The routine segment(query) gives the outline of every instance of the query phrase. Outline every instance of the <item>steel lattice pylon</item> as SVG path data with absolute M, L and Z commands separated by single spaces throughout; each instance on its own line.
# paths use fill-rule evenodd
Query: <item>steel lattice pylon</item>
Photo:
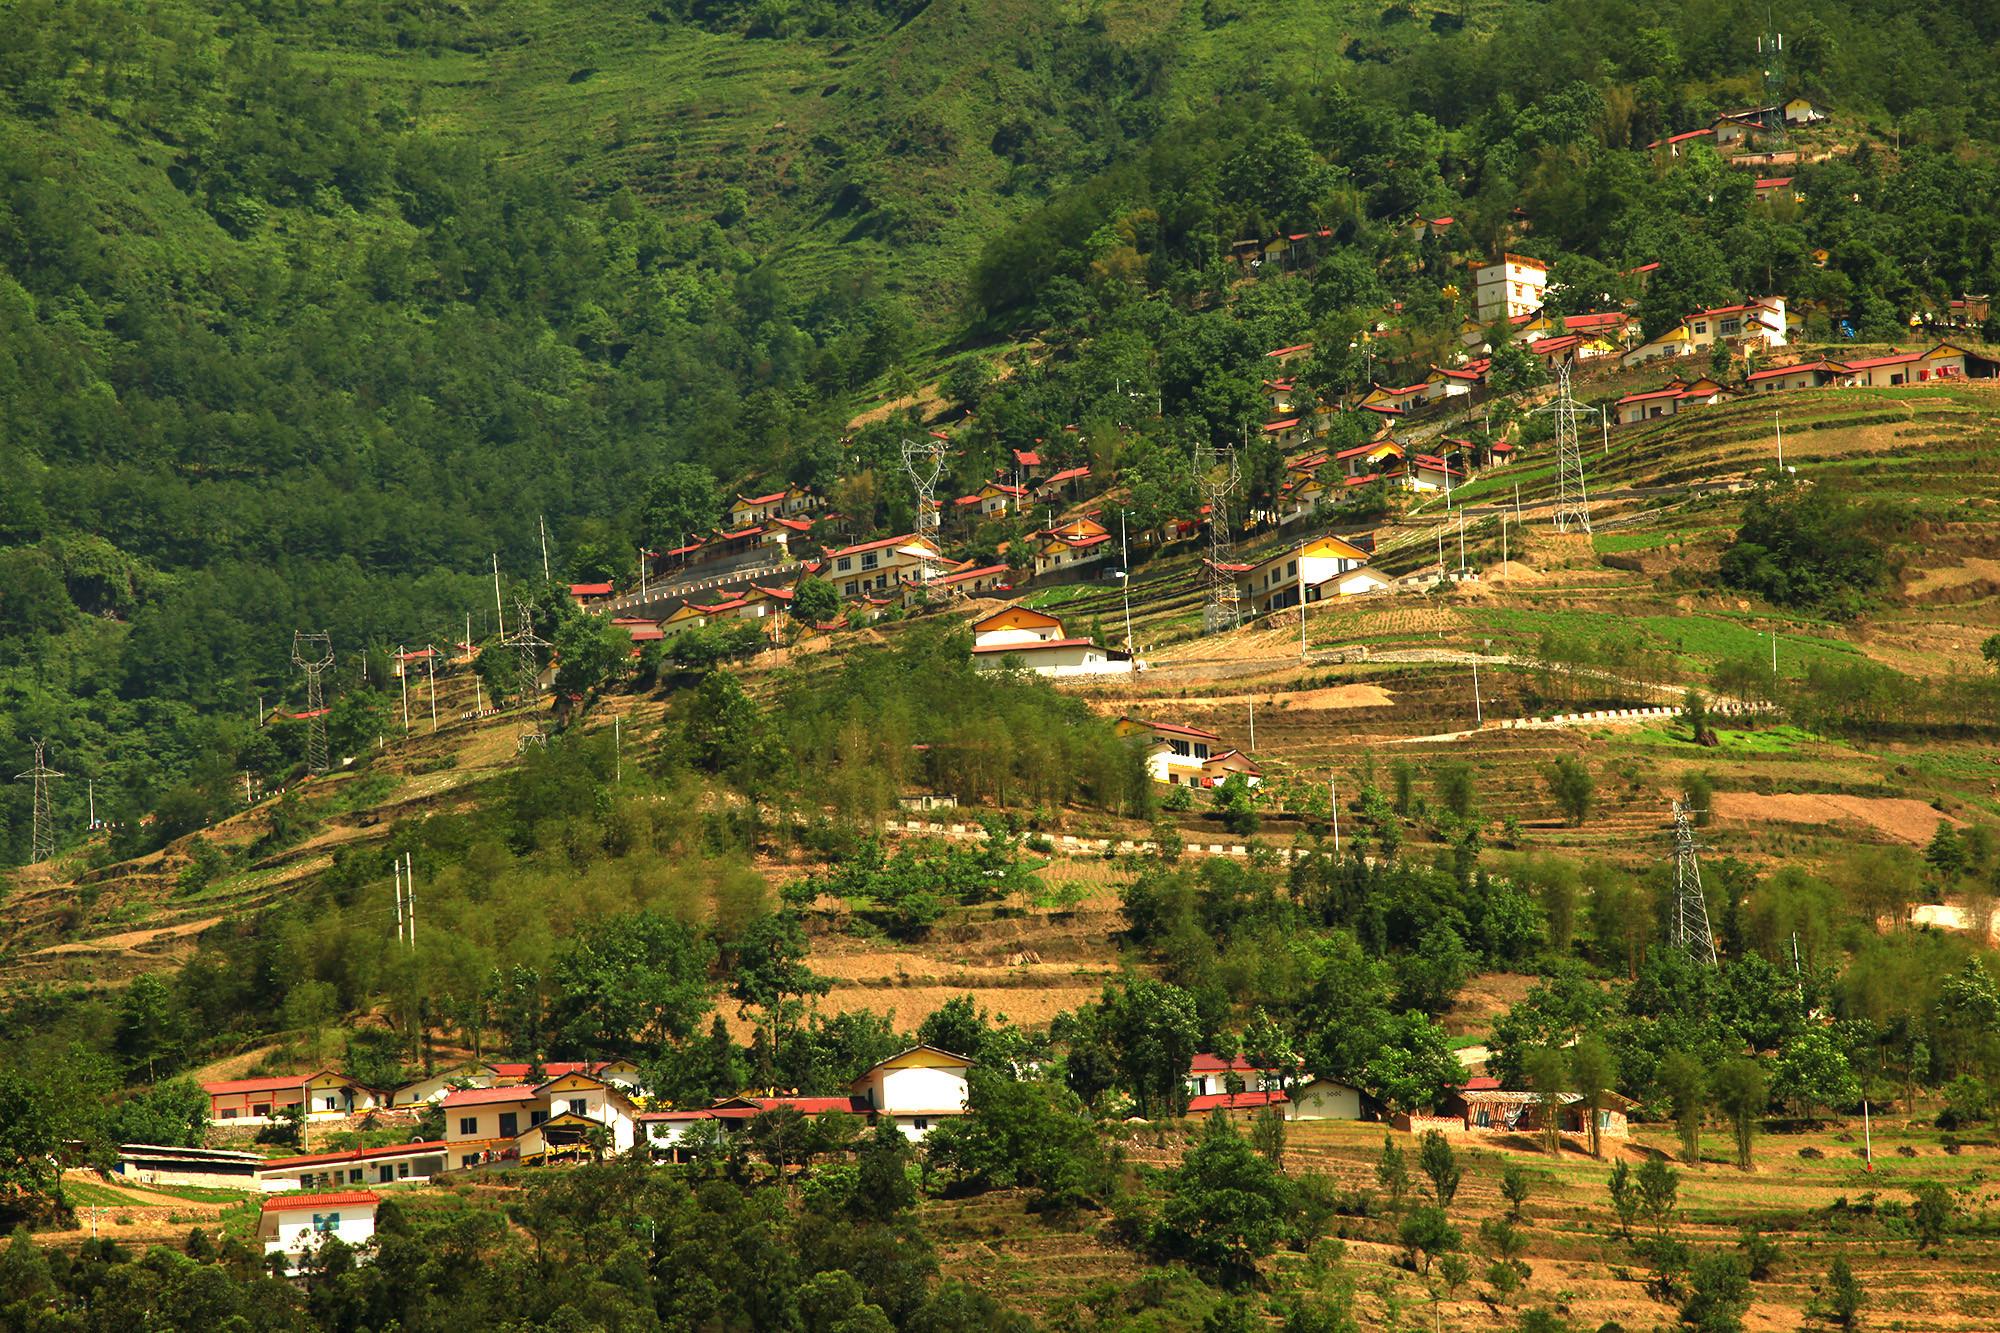
M 1235 573 L 1228 568 L 1233 546 L 1233 534 L 1227 505 L 1240 483 L 1240 463 L 1237 451 L 1204 449 L 1200 460 L 1199 473 L 1208 508 L 1209 557 L 1207 563 L 1207 594 L 1204 607 L 1204 630 L 1211 633 L 1236 628 L 1241 622 L 1239 592 Z
M 928 435 L 922 440 L 902 440 L 901 450 L 904 469 L 912 482 L 916 504 L 914 536 L 917 540 L 927 542 L 936 550 L 939 533 L 939 507 L 934 493 L 944 470 L 945 442 Z M 932 567 L 928 560 L 920 559 L 918 563 L 919 586 L 928 586 Z
M 539 694 L 541 669 L 540 652 L 553 646 L 548 640 L 542 638 L 535 632 L 531 606 L 526 600 L 516 599 L 516 629 L 501 638 L 500 644 L 517 650 L 519 657 L 517 669 L 517 689 L 522 701 L 531 701 Z
M 1674 876 L 1675 908 L 1671 925 L 1672 943 L 1698 962 L 1713 967 L 1718 962 L 1713 933 L 1706 907 L 1690 813 L 1682 801 L 1673 802 Z
M 50 784 L 65 775 L 46 766 L 46 741 L 33 740 L 34 762 L 30 769 L 16 776 L 18 780 L 29 780 L 33 782 L 30 864 L 50 860 L 56 852 L 56 838 Z
M 1577 418 L 1582 412 L 1572 394 L 1570 368 L 1566 365 L 1560 369 L 1558 395 L 1554 402 L 1541 410 L 1554 412 L 1556 427 L 1556 446 L 1558 466 L 1558 487 L 1553 517 L 1556 530 L 1564 533 L 1579 532 L 1588 534 L 1592 531 L 1583 471 L 1582 453 L 1577 428 Z
M 306 765 L 309 773 L 320 774 L 327 772 L 330 766 L 326 722 L 327 709 L 324 680 L 335 662 L 329 634 L 295 632 L 291 658 L 303 675 L 306 691 L 303 719 L 306 724 Z

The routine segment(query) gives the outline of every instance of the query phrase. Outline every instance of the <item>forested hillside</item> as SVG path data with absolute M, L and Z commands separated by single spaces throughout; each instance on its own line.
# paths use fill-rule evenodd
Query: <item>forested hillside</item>
M 951 396 L 976 410 L 960 470 L 981 476 L 1001 449 L 1082 422 L 1084 440 L 1150 396 L 1160 417 L 1121 459 L 1161 509 L 1188 493 L 1188 447 L 1237 437 L 1256 416 L 1260 353 L 1311 336 L 1325 349 L 1307 379 L 1330 390 L 1437 358 L 1458 318 L 1446 255 L 1401 224 L 1449 210 L 1478 242 L 1499 241 L 1518 206 L 1574 299 L 1618 291 L 1626 267 L 1663 263 L 1640 308 L 1651 324 L 1694 302 L 1783 286 L 1872 337 L 1897 328 L 1914 301 L 1995 287 L 1995 12 L 1974 0 L 1913 12 L 1887 1 L 1788 5 L 1787 84 L 1831 105 L 1852 153 L 1801 169 L 1802 210 L 1752 213 L 1748 180 L 1707 160 L 1655 174 L 1642 145 L 1760 94 L 1754 5 L 1593 3 L 1337 6 L 1002 3 L 619 6 L 48 3 L 14 5 L 0 57 L 0 759 L 25 768 L 28 736 L 49 736 L 67 770 L 94 777 L 103 811 L 130 821 L 177 785 L 195 824 L 243 769 L 278 772 L 289 757 L 250 727 L 257 699 L 283 697 L 291 630 L 330 630 L 351 672 L 367 646 L 445 640 L 489 600 L 492 556 L 510 578 L 540 574 L 537 516 L 552 526 L 558 575 L 621 571 L 663 531 L 646 484 L 674 462 L 694 462 L 727 488 L 754 471 L 825 482 L 882 461 L 894 424 L 836 444 L 853 411 L 954 368 Z M 1316 275 L 1231 288 L 1226 248 L 1237 238 L 1308 225 L 1332 230 L 1334 255 Z M 1340 335 L 1400 301 L 1397 337 L 1361 361 Z M 21 859 L 28 796 L 0 791 L 0 857 Z M 1032 334 L 1042 349 L 994 387 L 999 353 Z M 858 519 L 885 526 L 899 510 L 870 489 Z M 73 782 L 58 797 L 73 825 L 85 795 Z

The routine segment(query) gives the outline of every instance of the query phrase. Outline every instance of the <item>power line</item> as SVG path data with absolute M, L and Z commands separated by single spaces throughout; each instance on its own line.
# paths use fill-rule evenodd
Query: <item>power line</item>
M 52 859 L 56 848 L 56 831 L 53 817 L 51 783 L 66 776 L 46 765 L 46 742 L 39 738 L 32 742 L 34 761 L 30 769 L 16 776 L 18 780 L 31 780 L 33 784 L 30 864 Z

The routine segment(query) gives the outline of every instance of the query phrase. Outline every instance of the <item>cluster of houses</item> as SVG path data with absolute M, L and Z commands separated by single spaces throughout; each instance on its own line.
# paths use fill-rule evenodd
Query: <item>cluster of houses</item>
M 736 1096 L 697 1109 L 650 1108 L 631 1062 L 474 1063 L 390 1089 L 369 1090 L 335 1070 L 205 1084 L 217 1123 L 252 1124 L 292 1107 L 317 1120 L 374 1112 L 409 1115 L 434 1106 L 444 1119 L 443 1137 L 425 1141 L 267 1158 L 245 1150 L 124 1145 L 117 1170 L 136 1183 L 246 1189 L 264 1192 L 258 1233 L 268 1255 L 281 1255 L 295 1274 L 329 1237 L 360 1247 L 373 1238 L 381 1187 L 423 1184 L 451 1172 L 566 1163 L 643 1149 L 657 1160 L 679 1160 L 694 1133 L 732 1133 L 763 1113 L 785 1107 L 811 1119 L 839 1112 L 865 1123 L 892 1123 L 909 1141 L 921 1141 L 935 1122 L 967 1113 L 971 1059 L 921 1044 L 875 1064 L 835 1096 Z M 1291 1121 L 1352 1120 L 1381 1116 L 1381 1108 L 1360 1087 L 1341 1079 L 1285 1076 L 1244 1056 L 1195 1055 L 1184 1078 L 1189 1115 L 1279 1113 Z M 1392 1118 L 1403 1129 L 1504 1133 L 1538 1131 L 1546 1105 L 1537 1094 L 1504 1090 L 1495 1079 L 1473 1077 L 1452 1090 L 1430 1114 Z M 1255 779 L 1255 766 L 1199 729 L 1124 718 L 1119 729 L 1151 739 L 1169 781 L 1212 781 L 1223 768 Z M 1564 1134 L 1581 1135 L 1588 1129 L 1578 1097 L 1566 1094 L 1557 1110 Z M 1601 1134 L 1624 1136 L 1628 1103 L 1614 1097 L 1598 1114 Z
M 1788 132 L 1821 124 L 1829 118 L 1825 111 L 1805 97 L 1794 97 L 1782 102 L 1720 113 L 1706 126 L 1657 139 L 1646 146 L 1660 164 L 1670 164 L 1698 145 L 1710 147 L 1736 165 L 1751 169 L 1802 161 L 1800 153 L 1786 142 Z
M 2000 362 L 1952 343 L 1939 343 L 1925 350 L 1835 361 L 1824 358 L 1770 366 L 1748 372 L 1741 387 L 1725 385 L 1712 378 L 1674 379 L 1655 389 L 1634 392 L 1615 401 L 1612 410 L 1619 425 L 1633 425 L 1674 416 L 1694 408 L 1712 405 L 1742 393 L 1761 394 L 1816 388 L 1882 388 L 2000 377 Z

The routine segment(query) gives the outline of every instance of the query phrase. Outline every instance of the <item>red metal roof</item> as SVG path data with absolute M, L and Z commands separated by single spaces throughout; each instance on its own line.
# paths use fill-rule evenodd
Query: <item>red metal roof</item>
M 1191 1058 L 1189 1072 L 1195 1074 L 1236 1071 L 1240 1073 L 1257 1072 L 1273 1072 L 1271 1067 L 1258 1065 L 1242 1055 L 1226 1058 L 1210 1053 L 1198 1053 Z
M 1266 424 L 1262 429 L 1263 433 L 1272 433 L 1284 431 L 1298 425 L 1300 418 L 1294 417 Z
M 523 1084 L 512 1084 L 483 1088 L 475 1088 L 452 1090 L 442 1100 L 441 1105 L 447 1108 L 504 1103 L 532 1100 L 538 1095 L 534 1086 Z
M 1152 721 L 1128 716 L 1121 719 L 1164 734 L 1183 736 L 1197 739 L 1219 741 L 1223 738 L 1218 734 L 1197 728 L 1177 724 Z
M 1782 188 L 1791 184 L 1793 177 L 1783 177 L 1761 178 L 1755 182 L 1755 188 L 1761 190 Z
M 1063 638 L 1057 639 L 975 646 L 971 651 L 975 654 L 995 654 L 1028 653 L 1066 647 L 1087 646 L 1096 646 L 1094 640 L 1087 638 Z
M 1087 477 L 1092 473 L 1089 466 L 1079 466 L 1060 471 L 1045 479 L 1043 485 L 1049 485 L 1065 481 Z
M 1037 451 L 1031 450 L 1021 450 L 1017 449 L 1012 452 L 1017 465 L 1028 467 L 1040 466 L 1042 461 Z
M 828 553 L 828 558 L 857 554 L 910 542 L 917 540 L 915 534 L 903 534 L 903 535 L 877 539 L 837 549 Z
M 740 505 L 760 507 L 766 505 L 781 502 L 787 494 L 786 489 L 781 491 L 758 497 L 744 497 L 739 494 L 737 498 Z
M 206 1082 L 201 1085 L 203 1091 L 211 1096 L 295 1089 L 301 1088 L 312 1074 L 302 1074 Z
M 1837 374 L 1850 368 L 1846 365 L 1823 360 L 1763 369 L 1749 373 L 1745 379 L 1750 382 L 1779 377 L 1803 371 L 1820 371 Z
M 573 583 L 568 587 L 573 596 L 597 596 L 608 595 L 612 590 L 613 585 L 608 581 L 598 583 Z
M 1313 346 L 1310 342 L 1276 349 L 1264 354 L 1268 357 L 1277 357 L 1299 352 L 1310 351 Z
M 284 1195 L 263 1200 L 261 1211 L 265 1213 L 287 1211 L 302 1211 L 314 1209 L 379 1203 L 379 1196 L 369 1190 Z
M 1283 1091 L 1267 1091 L 1202 1095 L 1190 1098 L 1187 1107 L 1188 1114 L 1199 1114 L 1217 1110 L 1256 1108 L 1284 1104 L 1289 1100 Z
M 1905 352 L 1881 357 L 1852 360 L 1843 363 L 1848 370 L 1859 370 L 1906 363 L 1921 359 L 1925 352 Z

